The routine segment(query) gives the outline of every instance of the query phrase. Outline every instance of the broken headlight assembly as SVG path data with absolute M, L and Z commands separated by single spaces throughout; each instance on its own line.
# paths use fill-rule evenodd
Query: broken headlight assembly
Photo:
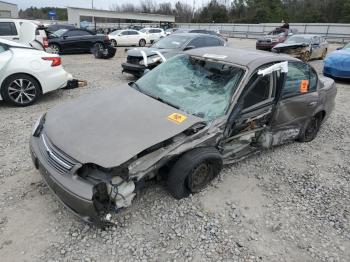
M 33 127 L 32 134 L 35 137 L 39 137 L 43 128 L 45 122 L 45 118 L 46 114 L 44 114 L 40 116 L 36 122 Z
M 128 174 L 129 172 L 127 167 L 120 167 L 108 169 L 103 168 L 92 164 L 88 164 L 80 168 L 77 173 L 80 177 L 85 179 L 89 183 L 93 184 L 93 201 L 95 208 L 100 214 L 104 214 L 113 211 L 117 211 L 122 208 L 130 206 L 132 201 L 136 194 L 135 192 L 135 185 L 134 181 L 130 180 Z

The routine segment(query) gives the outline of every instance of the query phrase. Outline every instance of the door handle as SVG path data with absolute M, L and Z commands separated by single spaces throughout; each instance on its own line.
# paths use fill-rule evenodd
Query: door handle
M 317 102 L 311 102 L 307 105 L 310 107 L 315 107 L 313 106 L 317 105 Z
M 14 38 L 11 39 L 13 40 L 19 40 L 19 38 L 18 37 L 14 37 Z

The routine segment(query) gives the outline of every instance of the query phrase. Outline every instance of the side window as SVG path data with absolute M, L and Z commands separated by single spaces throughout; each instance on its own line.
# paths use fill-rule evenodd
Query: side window
M 129 35 L 138 35 L 138 32 L 134 31 L 128 31 L 129 33 Z
M 286 81 L 282 91 L 282 96 L 283 98 L 297 95 L 310 92 L 316 91 L 317 87 L 317 75 L 311 67 L 305 63 L 299 62 L 290 62 L 288 67 L 288 71 Z
M 245 96 L 243 105 L 243 109 L 245 109 L 268 100 L 276 95 L 275 94 L 274 83 L 272 74 L 263 77 L 255 84 L 253 88 L 249 90 L 249 91 Z M 250 80 L 248 84 L 248 87 L 255 82 L 258 77 L 258 76 L 257 72 Z
M 154 29 L 150 29 L 149 32 L 150 33 L 155 33 L 155 30 Z
M 129 34 L 128 31 L 124 31 L 120 34 L 123 35 L 128 35 Z
M 205 47 L 206 45 L 206 38 L 204 37 L 199 37 L 197 38 L 196 38 L 190 41 L 190 43 L 186 46 L 194 46 L 196 48 Z
M 71 37 L 76 36 L 77 36 L 77 30 L 72 30 L 67 32 L 66 31 L 65 36 Z
M 79 36 L 84 36 L 91 35 L 88 31 L 80 30 L 76 30 L 76 35 Z
M 154 29 L 154 33 L 161 33 L 161 30 L 157 29 Z
M 206 40 L 206 46 L 223 46 L 222 42 L 218 39 L 213 37 L 207 37 Z
M 12 22 L 0 22 L 0 36 L 10 36 L 17 35 L 17 30 L 15 24 Z

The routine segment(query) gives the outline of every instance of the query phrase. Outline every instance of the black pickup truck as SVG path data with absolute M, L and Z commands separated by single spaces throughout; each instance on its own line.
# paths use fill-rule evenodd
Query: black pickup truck
M 91 52 L 92 48 L 106 48 L 110 43 L 108 37 L 102 34 L 96 34 L 88 30 L 74 28 L 72 29 L 61 29 L 54 32 L 48 34 L 49 50 L 54 53 L 70 53 Z

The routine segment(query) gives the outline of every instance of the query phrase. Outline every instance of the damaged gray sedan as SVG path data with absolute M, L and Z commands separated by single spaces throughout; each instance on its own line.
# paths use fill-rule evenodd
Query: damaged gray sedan
M 311 66 L 294 58 L 265 52 L 214 47 L 192 50 L 174 57 L 154 69 L 136 82 L 91 96 L 78 99 L 50 110 L 37 121 L 30 140 L 30 149 L 34 164 L 59 200 L 74 213 L 88 222 L 103 226 L 109 220 L 110 214 L 130 205 L 138 189 L 144 182 L 157 176 L 165 179 L 170 192 L 177 200 L 200 191 L 218 175 L 223 165 L 238 161 L 256 152 L 294 140 L 308 142 L 315 138 L 320 127 L 330 114 L 335 104 L 336 88 L 333 80 L 318 75 Z

